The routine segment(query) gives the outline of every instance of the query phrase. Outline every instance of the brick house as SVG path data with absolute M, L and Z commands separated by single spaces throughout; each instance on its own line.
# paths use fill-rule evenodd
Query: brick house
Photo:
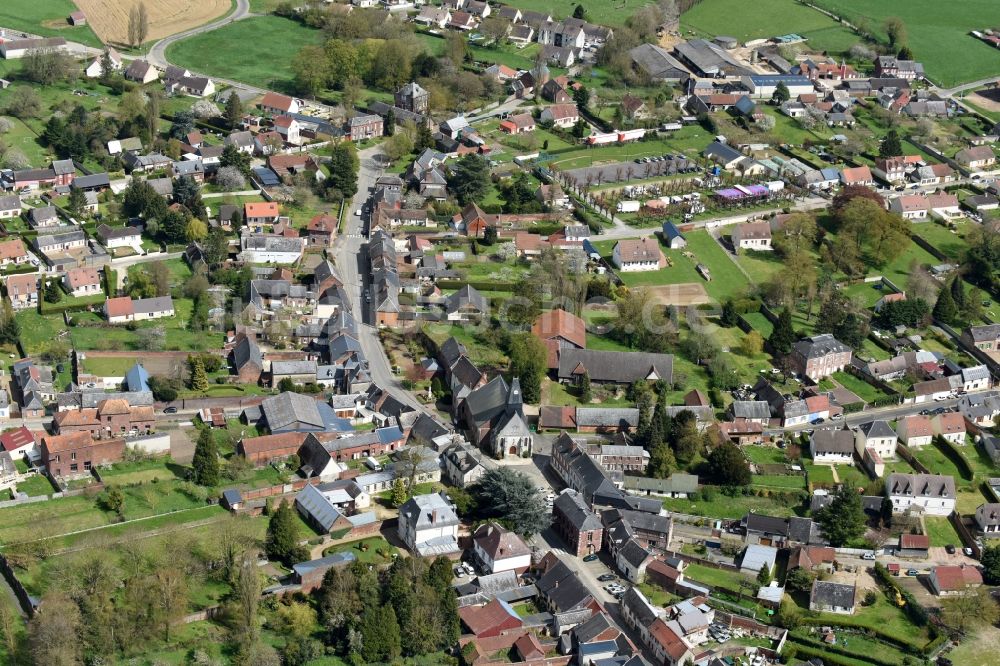
M 38 303 L 38 277 L 35 273 L 27 274 L 12 275 L 7 278 L 6 283 L 7 293 L 13 309 L 18 310 L 37 307 Z
M 366 139 L 375 138 L 383 136 L 383 120 L 380 116 L 368 114 L 353 116 L 348 122 L 350 141 L 361 141 Z
M 306 228 L 307 244 L 311 247 L 328 247 L 332 245 L 338 223 L 336 217 L 328 213 L 317 215 L 310 220 Z
M 802 340 L 794 344 L 791 357 L 794 368 L 797 372 L 814 380 L 818 380 L 844 369 L 851 361 L 852 353 L 851 349 L 834 338 L 832 334 L 822 334 Z
M 41 440 L 41 459 L 43 467 L 55 478 L 88 474 L 94 466 L 109 464 L 122 460 L 126 443 L 121 439 L 94 440 L 89 432 L 82 431 L 61 435 L 43 436 Z
M 116 398 L 102 401 L 97 408 L 88 408 L 56 412 L 52 422 L 53 430 L 59 435 L 86 432 L 96 439 L 120 437 L 135 434 L 148 434 L 154 430 L 156 424 L 153 406 L 130 406 L 127 400 Z
M 567 551 L 579 557 L 599 551 L 602 545 L 603 535 L 603 526 L 600 518 L 588 508 L 581 494 L 571 489 L 567 489 L 562 492 L 553 504 L 553 526 L 556 532 L 567 543 Z

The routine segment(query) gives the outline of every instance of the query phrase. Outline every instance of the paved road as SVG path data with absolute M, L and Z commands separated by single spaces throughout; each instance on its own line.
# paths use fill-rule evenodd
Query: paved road
M 349 207 L 345 208 L 344 233 L 338 237 L 335 249 L 335 263 L 341 273 L 345 288 L 350 296 L 353 312 L 358 323 L 358 333 L 360 345 L 368 361 L 373 381 L 403 403 L 407 404 L 422 412 L 435 416 L 410 392 L 402 388 L 399 380 L 392 371 L 386 354 L 378 337 L 377 329 L 371 324 L 370 305 L 363 297 L 367 289 L 368 271 L 363 251 L 364 241 L 364 222 L 362 218 L 354 215 L 355 211 L 364 208 L 371 189 L 383 170 L 375 156 L 381 154 L 381 148 L 376 146 L 359 152 L 360 164 L 358 179 L 358 191 Z

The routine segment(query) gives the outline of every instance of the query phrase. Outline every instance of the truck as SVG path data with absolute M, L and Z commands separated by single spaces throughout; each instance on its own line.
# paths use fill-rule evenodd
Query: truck
M 634 129 L 632 130 L 618 131 L 618 142 L 623 143 L 630 141 L 635 141 L 641 139 L 645 136 L 646 130 L 644 129 Z
M 616 207 L 616 211 L 620 213 L 625 213 L 638 212 L 641 207 L 641 202 L 637 201 L 619 201 Z
M 587 140 L 588 145 L 605 145 L 615 143 L 618 141 L 618 133 L 610 133 L 608 134 L 593 134 L 587 137 L 586 142 Z

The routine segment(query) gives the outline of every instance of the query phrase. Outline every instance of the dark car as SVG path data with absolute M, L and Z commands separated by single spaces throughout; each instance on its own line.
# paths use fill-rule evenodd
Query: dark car
M 945 547 L 946 552 L 949 554 L 955 554 L 956 552 L 956 547 L 952 544 L 947 544 Z
M 162 413 L 171 414 L 177 413 L 178 409 L 177 407 L 173 406 L 169 406 L 164 409 Z
M 589 562 L 596 561 L 599 557 L 597 553 L 591 553 L 582 558 L 584 562 Z
M 597 580 L 601 582 L 609 582 L 614 580 L 618 577 L 614 574 L 610 573 L 606 573 L 601 575 L 597 577 Z

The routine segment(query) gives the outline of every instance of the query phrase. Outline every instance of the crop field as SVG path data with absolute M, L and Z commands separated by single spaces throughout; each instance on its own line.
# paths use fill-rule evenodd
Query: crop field
M 236 80 L 271 89 L 287 90 L 293 78 L 292 61 L 298 50 L 307 45 L 320 43 L 323 35 L 320 31 L 306 27 L 292 20 L 275 16 L 261 16 L 231 23 L 211 32 L 193 36 L 171 45 L 167 48 L 167 58 L 174 64 L 218 77 Z M 252 58 L 248 53 L 249 44 L 253 45 Z
M 100 41 L 89 26 L 73 27 L 68 22 L 68 15 L 77 9 L 72 0 L 3 0 L 0 4 L 0 26 L 46 36 L 61 36 L 69 40 L 96 47 L 100 47 Z
M 683 32 L 692 31 L 702 36 L 726 35 L 735 37 L 742 42 L 753 39 L 766 38 L 795 32 L 809 39 L 808 44 L 812 49 L 839 52 L 845 51 L 861 39 L 826 15 L 791 0 L 760 0 L 750 5 L 740 0 L 703 0 L 682 15 L 681 24 Z
M 231 0 L 160 0 L 145 3 L 149 18 L 149 31 L 146 37 L 147 41 L 152 41 L 202 25 L 228 12 L 232 5 Z M 121 44 L 128 44 L 128 27 L 130 10 L 140 4 L 141 0 L 75 0 L 80 9 L 85 13 L 89 24 L 102 40 Z
M 856 24 L 860 20 L 866 20 L 879 35 L 884 35 L 882 25 L 887 17 L 900 17 L 905 24 L 908 36 L 907 42 L 917 60 L 924 63 L 926 73 L 931 80 L 942 86 L 954 86 L 960 83 L 995 76 L 1000 69 L 1000 51 L 969 35 L 969 30 L 996 27 L 997 6 L 994 0 L 965 0 L 949 2 L 940 2 L 936 0 L 882 0 L 876 3 L 869 0 L 817 0 L 816 4 L 833 12 Z M 709 0 L 695 7 L 699 10 L 717 0 Z

